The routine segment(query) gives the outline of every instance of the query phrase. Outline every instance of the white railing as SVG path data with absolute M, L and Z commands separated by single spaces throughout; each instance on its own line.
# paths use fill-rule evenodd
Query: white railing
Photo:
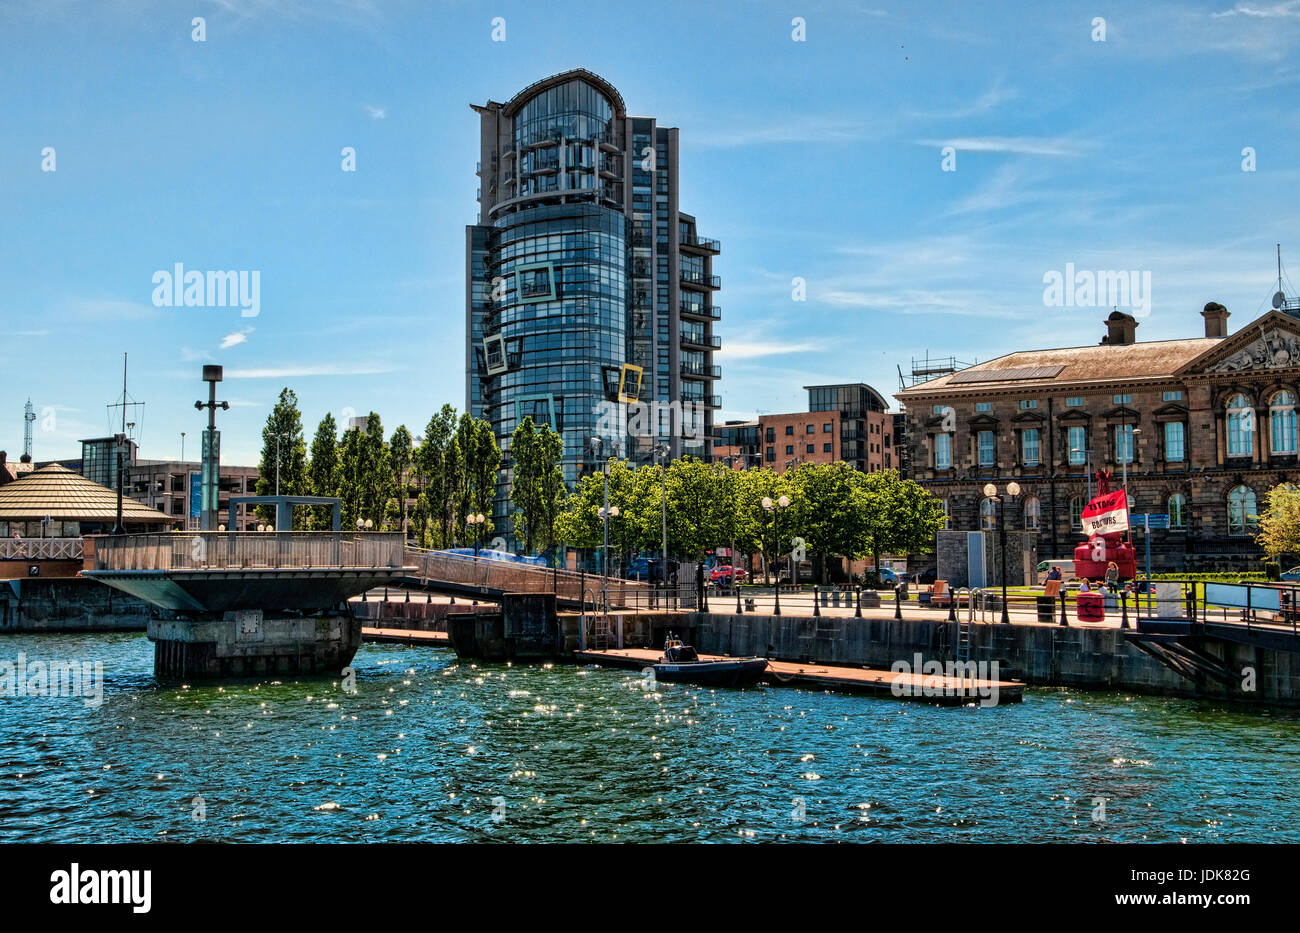
M 285 569 L 402 568 L 404 564 L 403 536 L 398 533 L 274 532 L 172 532 L 96 538 L 94 546 L 94 570 L 240 570 Z
M 16 539 L 12 538 L 0 539 L 0 560 L 83 560 L 83 539 L 79 537 L 73 538 L 26 538 Z

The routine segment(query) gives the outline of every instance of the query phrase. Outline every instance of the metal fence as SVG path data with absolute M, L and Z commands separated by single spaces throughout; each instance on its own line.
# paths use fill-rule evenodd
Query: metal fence
M 646 584 L 615 577 L 606 577 L 440 551 L 407 547 L 407 564 L 415 567 L 415 576 L 423 579 L 506 593 L 553 592 L 558 599 L 575 602 L 582 601 L 584 590 L 608 594 L 608 604 L 612 606 L 630 606 L 646 592 Z
M 83 556 L 83 539 L 79 537 L 71 538 L 25 538 L 17 539 L 11 538 L 0 539 L 0 560 L 81 560 Z
M 194 570 L 392 568 L 404 567 L 403 535 L 398 533 L 274 532 L 171 532 L 166 533 L 97 537 L 94 542 L 94 570 Z

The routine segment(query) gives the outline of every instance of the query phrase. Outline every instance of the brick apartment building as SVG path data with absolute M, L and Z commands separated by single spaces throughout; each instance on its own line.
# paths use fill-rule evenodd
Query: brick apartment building
M 1262 554 L 1252 537 L 1268 489 L 1297 479 L 1297 400 L 1300 383 L 1300 303 L 1288 302 L 1284 311 L 1271 311 L 1229 337 L 1227 308 L 1213 302 L 1204 306 L 1204 337 L 1136 343 L 1137 320 L 1116 310 L 1106 320 L 1107 333 L 1099 345 L 1015 352 L 900 391 L 896 396 L 906 409 L 911 476 L 944 501 L 952 529 L 995 528 L 995 503 L 981 491 L 991 481 L 1001 489 L 1014 478 L 1024 491 L 1007 509 L 1008 529 L 1037 531 L 1040 558 L 1068 557 L 1081 538 L 1080 512 L 1090 492 L 1089 475 L 1099 469 L 1111 470 L 1117 487 L 1126 468 L 1131 513 L 1169 514 L 1171 529 L 1152 533 L 1153 567 L 1169 571 L 1255 567 Z
M 802 463 L 826 464 L 842 460 L 864 472 L 899 468 L 894 442 L 895 415 L 887 412 L 885 398 L 869 386 L 861 383 L 804 387 L 809 391 L 809 411 L 763 415 L 751 422 L 730 422 L 715 428 L 714 459 L 728 462 L 736 469 L 752 466 L 764 466 L 783 472 Z

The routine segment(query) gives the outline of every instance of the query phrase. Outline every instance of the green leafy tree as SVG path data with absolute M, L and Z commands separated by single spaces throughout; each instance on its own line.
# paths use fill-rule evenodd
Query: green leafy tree
M 296 394 L 291 389 L 284 387 L 262 430 L 263 447 L 259 464 L 259 476 L 256 486 L 257 496 L 274 495 L 278 465 L 279 495 L 304 495 L 308 488 L 306 462 L 306 448 Z M 276 510 L 270 506 L 257 506 L 258 519 L 269 522 L 274 520 Z M 301 527 L 304 519 L 296 516 L 295 527 Z
M 853 559 L 863 552 L 863 544 L 868 518 L 865 499 L 858 493 L 869 475 L 857 471 L 842 461 L 826 464 L 804 464 L 786 474 L 795 492 L 796 509 L 793 524 L 805 542 L 808 551 L 820 557 L 822 583 L 827 581 L 830 560 L 837 555 Z
M 338 484 L 339 454 L 336 423 L 331 413 L 327 414 L 318 425 L 311 446 L 308 474 L 308 486 L 311 495 L 319 497 L 332 497 L 337 495 Z M 311 528 L 315 530 L 328 530 L 332 528 L 332 508 L 325 506 L 313 506 L 309 512 Z
M 771 468 L 751 468 L 740 474 L 738 528 L 746 547 L 756 549 L 764 558 L 765 581 L 769 581 L 771 566 L 780 554 L 789 553 L 792 539 L 795 535 L 792 511 L 797 494 L 787 475 L 779 475 Z M 775 503 L 784 495 L 791 499 L 791 507 L 770 512 L 761 505 L 765 497 Z
M 642 492 L 637 491 L 639 471 L 633 471 L 626 460 L 611 458 L 608 462 L 608 501 L 611 511 L 616 507 L 620 513 L 609 521 L 610 567 L 623 560 L 644 541 L 645 514 L 648 498 L 644 490 L 645 482 L 642 478 Z M 602 550 L 604 541 L 604 523 L 599 513 L 605 502 L 605 473 L 597 471 L 581 476 L 575 489 L 567 498 L 564 510 L 555 518 L 556 540 L 574 547 Z
M 495 528 L 491 518 L 491 504 L 495 494 L 496 475 L 501 461 L 501 452 L 490 424 L 467 413 L 463 413 L 456 428 L 457 470 L 452 483 L 456 493 L 454 500 L 457 507 L 453 519 L 458 539 L 467 540 L 465 518 L 472 512 L 480 512 L 487 516 L 487 522 L 479 532 L 486 539 Z
M 878 572 L 881 554 L 926 554 L 933 551 L 938 531 L 943 528 L 946 520 L 941 501 L 914 481 L 902 479 L 897 470 L 887 470 L 863 475 L 862 489 L 867 511 L 867 520 L 862 553 L 872 554 Z
M 441 410 L 428 421 L 421 443 L 414 451 L 415 474 L 419 491 L 416 515 L 417 536 L 423 546 L 447 547 L 451 544 L 453 508 L 452 499 L 454 484 L 451 473 L 454 469 L 451 447 L 455 440 L 456 410 L 445 403 Z
M 721 475 L 711 465 L 691 457 L 685 457 L 672 463 L 664 474 L 668 506 L 668 528 L 670 544 L 674 551 L 695 560 L 703 556 L 704 551 L 725 541 L 729 526 L 726 512 L 730 506 Z
M 1300 554 L 1300 490 L 1289 484 L 1282 484 L 1271 489 L 1265 496 L 1266 509 L 1258 517 L 1259 528 L 1255 540 L 1271 558 L 1279 559 L 1284 555 Z
M 394 431 L 389 443 L 389 455 L 388 464 L 394 499 L 393 505 L 394 519 L 399 529 L 406 533 L 408 526 L 407 504 L 410 497 L 414 454 L 412 438 L 405 425 L 401 425 Z
M 563 439 L 546 424 L 536 430 L 531 416 L 525 416 L 513 433 L 510 449 L 512 468 L 511 499 L 516 508 L 513 518 L 515 536 L 523 540 L 524 550 L 528 554 L 550 547 L 555 540 L 554 529 L 556 518 L 563 506 L 565 487 L 561 461 L 563 450 Z

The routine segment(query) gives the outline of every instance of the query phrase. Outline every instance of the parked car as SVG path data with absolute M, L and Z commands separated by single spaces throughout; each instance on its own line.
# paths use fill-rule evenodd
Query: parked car
M 887 586 L 892 587 L 905 580 L 905 575 L 901 575 L 890 567 L 882 567 L 879 572 L 879 577 L 882 584 Z
M 639 557 L 632 559 L 629 563 L 626 574 L 627 578 L 637 580 L 654 583 L 663 583 L 662 562 L 660 558 L 651 558 Z M 679 563 L 671 559 L 668 563 L 668 583 L 677 583 Z
M 720 565 L 713 568 L 709 575 L 710 582 L 717 584 L 730 585 L 733 567 L 726 565 Z M 748 576 L 746 570 L 742 567 L 735 567 L 734 570 L 736 579 L 740 582 L 747 582 Z
M 1291 582 L 1300 582 L 1300 566 L 1291 568 L 1291 569 L 1280 574 L 1280 578 L 1282 581 Z
M 937 579 L 937 568 L 931 568 L 926 570 L 915 573 L 911 575 L 911 581 L 919 585 L 932 585 Z

